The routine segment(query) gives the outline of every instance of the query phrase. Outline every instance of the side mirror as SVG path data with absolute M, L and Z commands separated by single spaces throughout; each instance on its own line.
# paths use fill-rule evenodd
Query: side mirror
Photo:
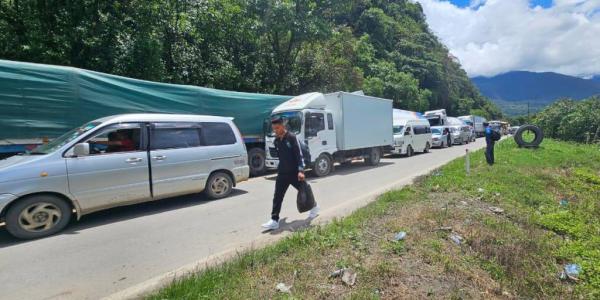
M 87 143 L 79 143 L 74 146 L 73 153 L 76 157 L 80 157 L 89 156 L 90 152 L 90 145 Z

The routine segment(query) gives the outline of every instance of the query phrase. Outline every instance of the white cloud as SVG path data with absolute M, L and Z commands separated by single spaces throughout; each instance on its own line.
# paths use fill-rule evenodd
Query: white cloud
M 531 7 L 528 0 L 472 0 L 469 7 L 459 8 L 447 1 L 439 0 L 418 0 L 422 5 L 430 27 L 460 61 L 470 76 L 491 76 L 513 70 L 550 71 L 566 74 L 585 77 L 595 74 L 600 74 L 600 0 L 554 0 L 552 8 L 543 8 L 539 6 Z

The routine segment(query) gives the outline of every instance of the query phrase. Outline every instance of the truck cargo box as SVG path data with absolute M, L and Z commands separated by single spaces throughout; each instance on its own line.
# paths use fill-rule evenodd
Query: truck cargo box
M 325 95 L 328 109 L 334 112 L 334 121 L 337 137 L 337 146 L 338 150 L 349 150 L 382 146 L 390 146 L 393 142 L 393 104 L 391 100 L 343 92 L 338 92 Z

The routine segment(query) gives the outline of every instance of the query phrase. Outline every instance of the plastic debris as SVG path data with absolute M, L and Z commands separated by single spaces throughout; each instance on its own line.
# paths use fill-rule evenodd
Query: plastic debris
M 347 285 L 350 286 L 354 286 L 356 282 L 357 274 L 351 269 L 346 269 L 343 273 L 342 277 L 342 281 Z
M 581 268 L 582 267 L 577 264 L 569 264 L 565 265 L 564 269 L 561 273 L 560 278 L 564 280 L 569 279 L 574 281 L 578 281 L 579 279 L 578 277 L 582 270 Z
M 497 214 L 501 214 L 504 213 L 504 209 L 497 207 L 489 207 L 489 210 Z
M 455 244 L 460 245 L 461 245 L 463 241 L 463 237 L 455 233 L 454 233 L 449 236 L 450 240 L 452 240 Z
M 432 175 L 437 176 L 443 176 L 443 173 L 441 171 L 437 171 Z
M 402 231 L 400 232 L 399 232 L 395 235 L 394 239 L 395 241 L 399 241 L 404 240 L 404 239 L 406 236 L 406 232 Z
M 444 226 L 446 227 L 441 227 L 437 228 L 437 230 L 442 231 L 452 231 L 452 227 L 448 226 Z
M 464 206 L 468 205 L 469 204 L 465 201 L 461 201 L 460 204 Z
M 496 191 L 495 196 L 497 196 L 497 197 L 501 195 L 501 194 L 497 192 Z
M 482 188 L 478 188 L 478 190 L 476 190 L 480 193 L 483 193 L 485 190 Z
M 334 271 L 330 274 L 330 278 L 334 278 L 342 276 L 346 269 L 347 268 L 341 268 L 343 269 L 339 269 Z
M 559 204 L 561 205 L 559 206 L 566 207 L 568 204 L 568 200 L 566 199 L 562 199 L 563 200 L 560 200 Z
M 276 290 L 282 293 L 291 293 L 291 286 L 288 286 L 284 283 L 280 283 L 276 285 Z

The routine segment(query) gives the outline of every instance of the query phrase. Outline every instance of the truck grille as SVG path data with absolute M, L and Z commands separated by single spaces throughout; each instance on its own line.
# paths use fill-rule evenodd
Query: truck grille
M 278 153 L 276 149 L 277 148 L 269 147 L 269 152 L 271 157 L 274 158 L 278 158 Z

